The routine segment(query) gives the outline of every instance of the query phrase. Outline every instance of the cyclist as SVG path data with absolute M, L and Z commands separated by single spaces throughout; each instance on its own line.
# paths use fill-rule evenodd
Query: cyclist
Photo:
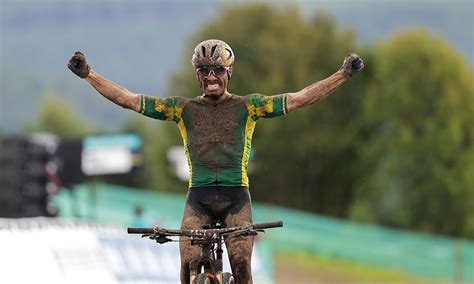
M 268 96 L 257 94 L 238 96 L 228 92 L 227 87 L 232 75 L 235 56 L 230 46 L 221 40 L 212 39 L 201 42 L 196 46 L 191 60 L 202 94 L 196 98 L 173 97 L 161 98 L 133 93 L 121 86 L 103 77 L 88 66 L 84 54 L 76 52 L 69 61 L 68 67 L 72 72 L 88 81 L 101 95 L 119 105 L 155 119 L 173 121 L 177 124 L 181 134 L 190 170 L 190 179 L 181 229 L 197 229 L 218 219 L 224 227 L 238 226 L 252 223 L 251 200 L 248 187 L 247 168 L 251 146 L 252 135 L 258 119 L 277 117 L 321 101 L 347 80 L 355 75 L 365 66 L 357 54 L 350 54 L 345 57 L 342 67 L 332 75 L 297 92 Z M 253 240 L 250 236 L 226 240 L 226 244 L 232 271 L 237 283 L 252 283 L 251 268 L 251 260 Z M 189 278 L 188 263 L 199 256 L 200 249 L 187 242 L 180 242 L 181 266 L 181 280 L 184 284 Z

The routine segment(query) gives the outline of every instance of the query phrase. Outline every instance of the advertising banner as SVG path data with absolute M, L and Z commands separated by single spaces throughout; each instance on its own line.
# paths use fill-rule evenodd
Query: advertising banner
M 180 264 L 178 243 L 174 242 L 160 245 L 148 239 L 143 239 L 138 235 L 126 235 L 126 228 L 103 226 L 51 218 L 31 218 L 29 219 L 0 219 L 0 266 L 2 270 L 0 277 L 0 283 L 99 283 L 103 284 L 122 283 L 179 283 Z M 262 280 L 255 283 L 269 283 L 260 261 L 258 252 L 255 252 L 253 259 L 254 271 L 254 278 Z M 229 263 L 225 263 L 224 269 L 230 272 Z

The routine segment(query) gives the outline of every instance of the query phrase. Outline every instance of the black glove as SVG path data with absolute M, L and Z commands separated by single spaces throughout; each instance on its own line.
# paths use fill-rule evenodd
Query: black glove
M 352 78 L 364 68 L 364 64 L 362 59 L 356 54 L 354 53 L 349 53 L 345 58 L 343 64 L 340 69 L 340 72 L 347 78 Z
M 89 74 L 90 68 L 86 61 L 84 54 L 78 51 L 76 51 L 69 61 L 68 66 L 69 69 L 75 74 L 81 78 L 86 78 Z

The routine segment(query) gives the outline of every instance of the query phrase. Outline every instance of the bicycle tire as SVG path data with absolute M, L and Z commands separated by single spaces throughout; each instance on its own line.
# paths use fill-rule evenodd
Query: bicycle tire
M 216 280 L 210 277 L 205 273 L 199 273 L 195 279 L 194 284 L 218 284 Z
M 228 272 L 224 272 L 222 275 L 222 284 L 234 284 L 235 282 L 234 278 L 232 274 Z

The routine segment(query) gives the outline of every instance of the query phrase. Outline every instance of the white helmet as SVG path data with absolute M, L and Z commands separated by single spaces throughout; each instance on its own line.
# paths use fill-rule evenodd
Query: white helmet
M 233 65 L 235 57 L 233 52 L 231 48 L 228 44 L 223 41 L 215 39 L 210 39 L 202 42 L 197 45 L 194 51 L 192 58 L 192 64 L 195 69 L 197 69 L 203 66 L 208 66 L 210 65 L 226 67 L 230 67 Z

